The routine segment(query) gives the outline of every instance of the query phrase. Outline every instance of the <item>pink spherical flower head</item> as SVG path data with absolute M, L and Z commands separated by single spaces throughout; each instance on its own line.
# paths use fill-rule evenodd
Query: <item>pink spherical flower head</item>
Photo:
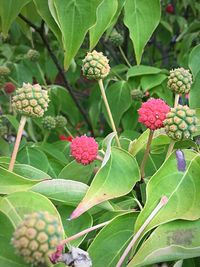
M 78 162 L 84 165 L 90 164 L 92 162 L 96 159 L 98 152 L 98 145 L 93 137 L 88 137 L 84 135 L 84 136 L 77 137 L 72 140 L 71 145 L 71 154 L 76 160 Z
M 163 122 L 166 118 L 167 113 L 170 111 L 170 107 L 162 100 L 160 99 L 156 99 L 152 98 L 145 102 L 143 103 L 141 107 L 138 111 L 139 117 L 138 121 L 145 125 L 148 128 L 152 130 L 155 130 L 163 127 Z

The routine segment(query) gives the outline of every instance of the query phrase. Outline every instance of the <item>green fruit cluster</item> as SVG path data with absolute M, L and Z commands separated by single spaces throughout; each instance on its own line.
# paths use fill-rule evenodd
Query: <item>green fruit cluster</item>
M 11 242 L 15 249 L 18 255 L 22 256 L 25 262 L 32 265 L 41 266 L 40 264 L 44 264 L 50 255 L 55 252 L 57 247 L 62 239 L 62 228 L 57 218 L 49 213 L 47 212 L 35 212 L 25 216 L 24 219 L 16 229 L 13 235 Z
M 42 120 L 42 124 L 44 129 L 50 130 L 55 129 L 56 125 L 56 121 L 54 117 L 50 116 L 45 116 Z
M 108 65 L 109 60 L 104 56 L 102 52 L 98 52 L 95 50 L 91 52 L 86 53 L 88 54 L 87 55 L 83 61 L 82 69 L 83 73 L 84 76 L 91 80 L 93 79 L 95 80 L 99 80 L 104 78 L 109 74 L 110 68 L 109 63 Z
M 56 127 L 59 128 L 64 128 L 65 127 L 67 123 L 67 119 L 63 116 L 62 115 L 58 115 L 58 117 L 57 115 L 55 119 L 56 123 Z
M 4 66 L 0 66 L 0 77 L 5 77 L 9 75 L 10 73 L 10 69 L 8 67 Z
M 29 59 L 34 62 L 37 62 L 39 60 L 40 54 L 37 50 L 30 49 L 27 53 L 26 55 L 28 59 Z
M 195 110 L 191 109 L 187 106 L 178 105 L 176 108 L 171 108 L 170 112 L 168 113 L 164 122 L 165 129 L 168 136 L 173 139 L 178 141 L 191 138 L 193 134 L 196 131 L 197 119 Z
M 20 113 L 23 115 L 33 117 L 42 117 L 47 109 L 49 100 L 48 93 L 47 91 L 43 90 L 39 84 L 32 85 L 28 83 L 29 84 L 24 83 L 22 88 L 18 88 L 15 92 L 15 96 L 13 96 L 12 100 L 12 104 L 14 108 L 15 109 Z
M 131 91 L 132 98 L 136 100 L 141 100 L 142 99 L 144 95 L 142 91 L 138 89 L 135 89 Z
M 110 35 L 109 39 L 112 44 L 112 45 L 117 47 L 122 45 L 124 40 L 123 36 L 118 32 L 116 30 Z
M 171 70 L 168 79 L 168 84 L 167 82 L 169 89 L 178 94 L 182 94 L 189 93 L 192 83 L 192 76 L 189 71 L 183 68 L 176 68 L 178 69 Z

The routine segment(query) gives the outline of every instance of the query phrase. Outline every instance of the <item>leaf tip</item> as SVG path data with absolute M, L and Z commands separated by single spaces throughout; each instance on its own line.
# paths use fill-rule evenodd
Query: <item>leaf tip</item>
M 86 211 L 84 210 L 86 209 L 82 208 L 79 204 L 78 207 L 73 211 L 68 219 L 68 220 L 72 220 L 77 218 Z

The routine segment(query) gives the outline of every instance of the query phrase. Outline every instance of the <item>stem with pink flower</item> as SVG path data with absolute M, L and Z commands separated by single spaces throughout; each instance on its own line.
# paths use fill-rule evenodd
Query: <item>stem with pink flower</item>
M 151 143 L 153 138 L 154 131 L 152 130 L 150 130 L 149 134 L 146 148 L 145 152 L 140 168 L 141 175 L 141 179 L 142 181 L 145 176 L 145 168 L 147 160 L 149 155 Z

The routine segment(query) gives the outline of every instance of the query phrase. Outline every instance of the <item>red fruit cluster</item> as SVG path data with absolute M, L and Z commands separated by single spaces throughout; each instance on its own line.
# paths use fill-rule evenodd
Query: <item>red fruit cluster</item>
M 7 94 L 10 94 L 14 92 L 16 88 L 16 87 L 12 82 L 8 82 L 4 84 L 4 89 Z
M 93 137 L 88 137 L 84 135 L 84 136 L 77 137 L 72 140 L 71 147 L 71 154 L 75 159 L 78 162 L 84 165 L 90 164 L 92 162 L 96 159 L 98 152 L 98 145 Z
M 170 111 L 170 108 L 163 100 L 159 99 L 155 99 L 151 98 L 146 102 L 143 103 L 141 107 L 138 111 L 139 117 L 138 121 L 145 125 L 148 128 L 152 130 L 155 130 L 163 127 L 163 122 L 166 118 L 167 113 Z
M 166 7 L 166 12 L 172 14 L 174 13 L 174 7 L 170 2 Z

